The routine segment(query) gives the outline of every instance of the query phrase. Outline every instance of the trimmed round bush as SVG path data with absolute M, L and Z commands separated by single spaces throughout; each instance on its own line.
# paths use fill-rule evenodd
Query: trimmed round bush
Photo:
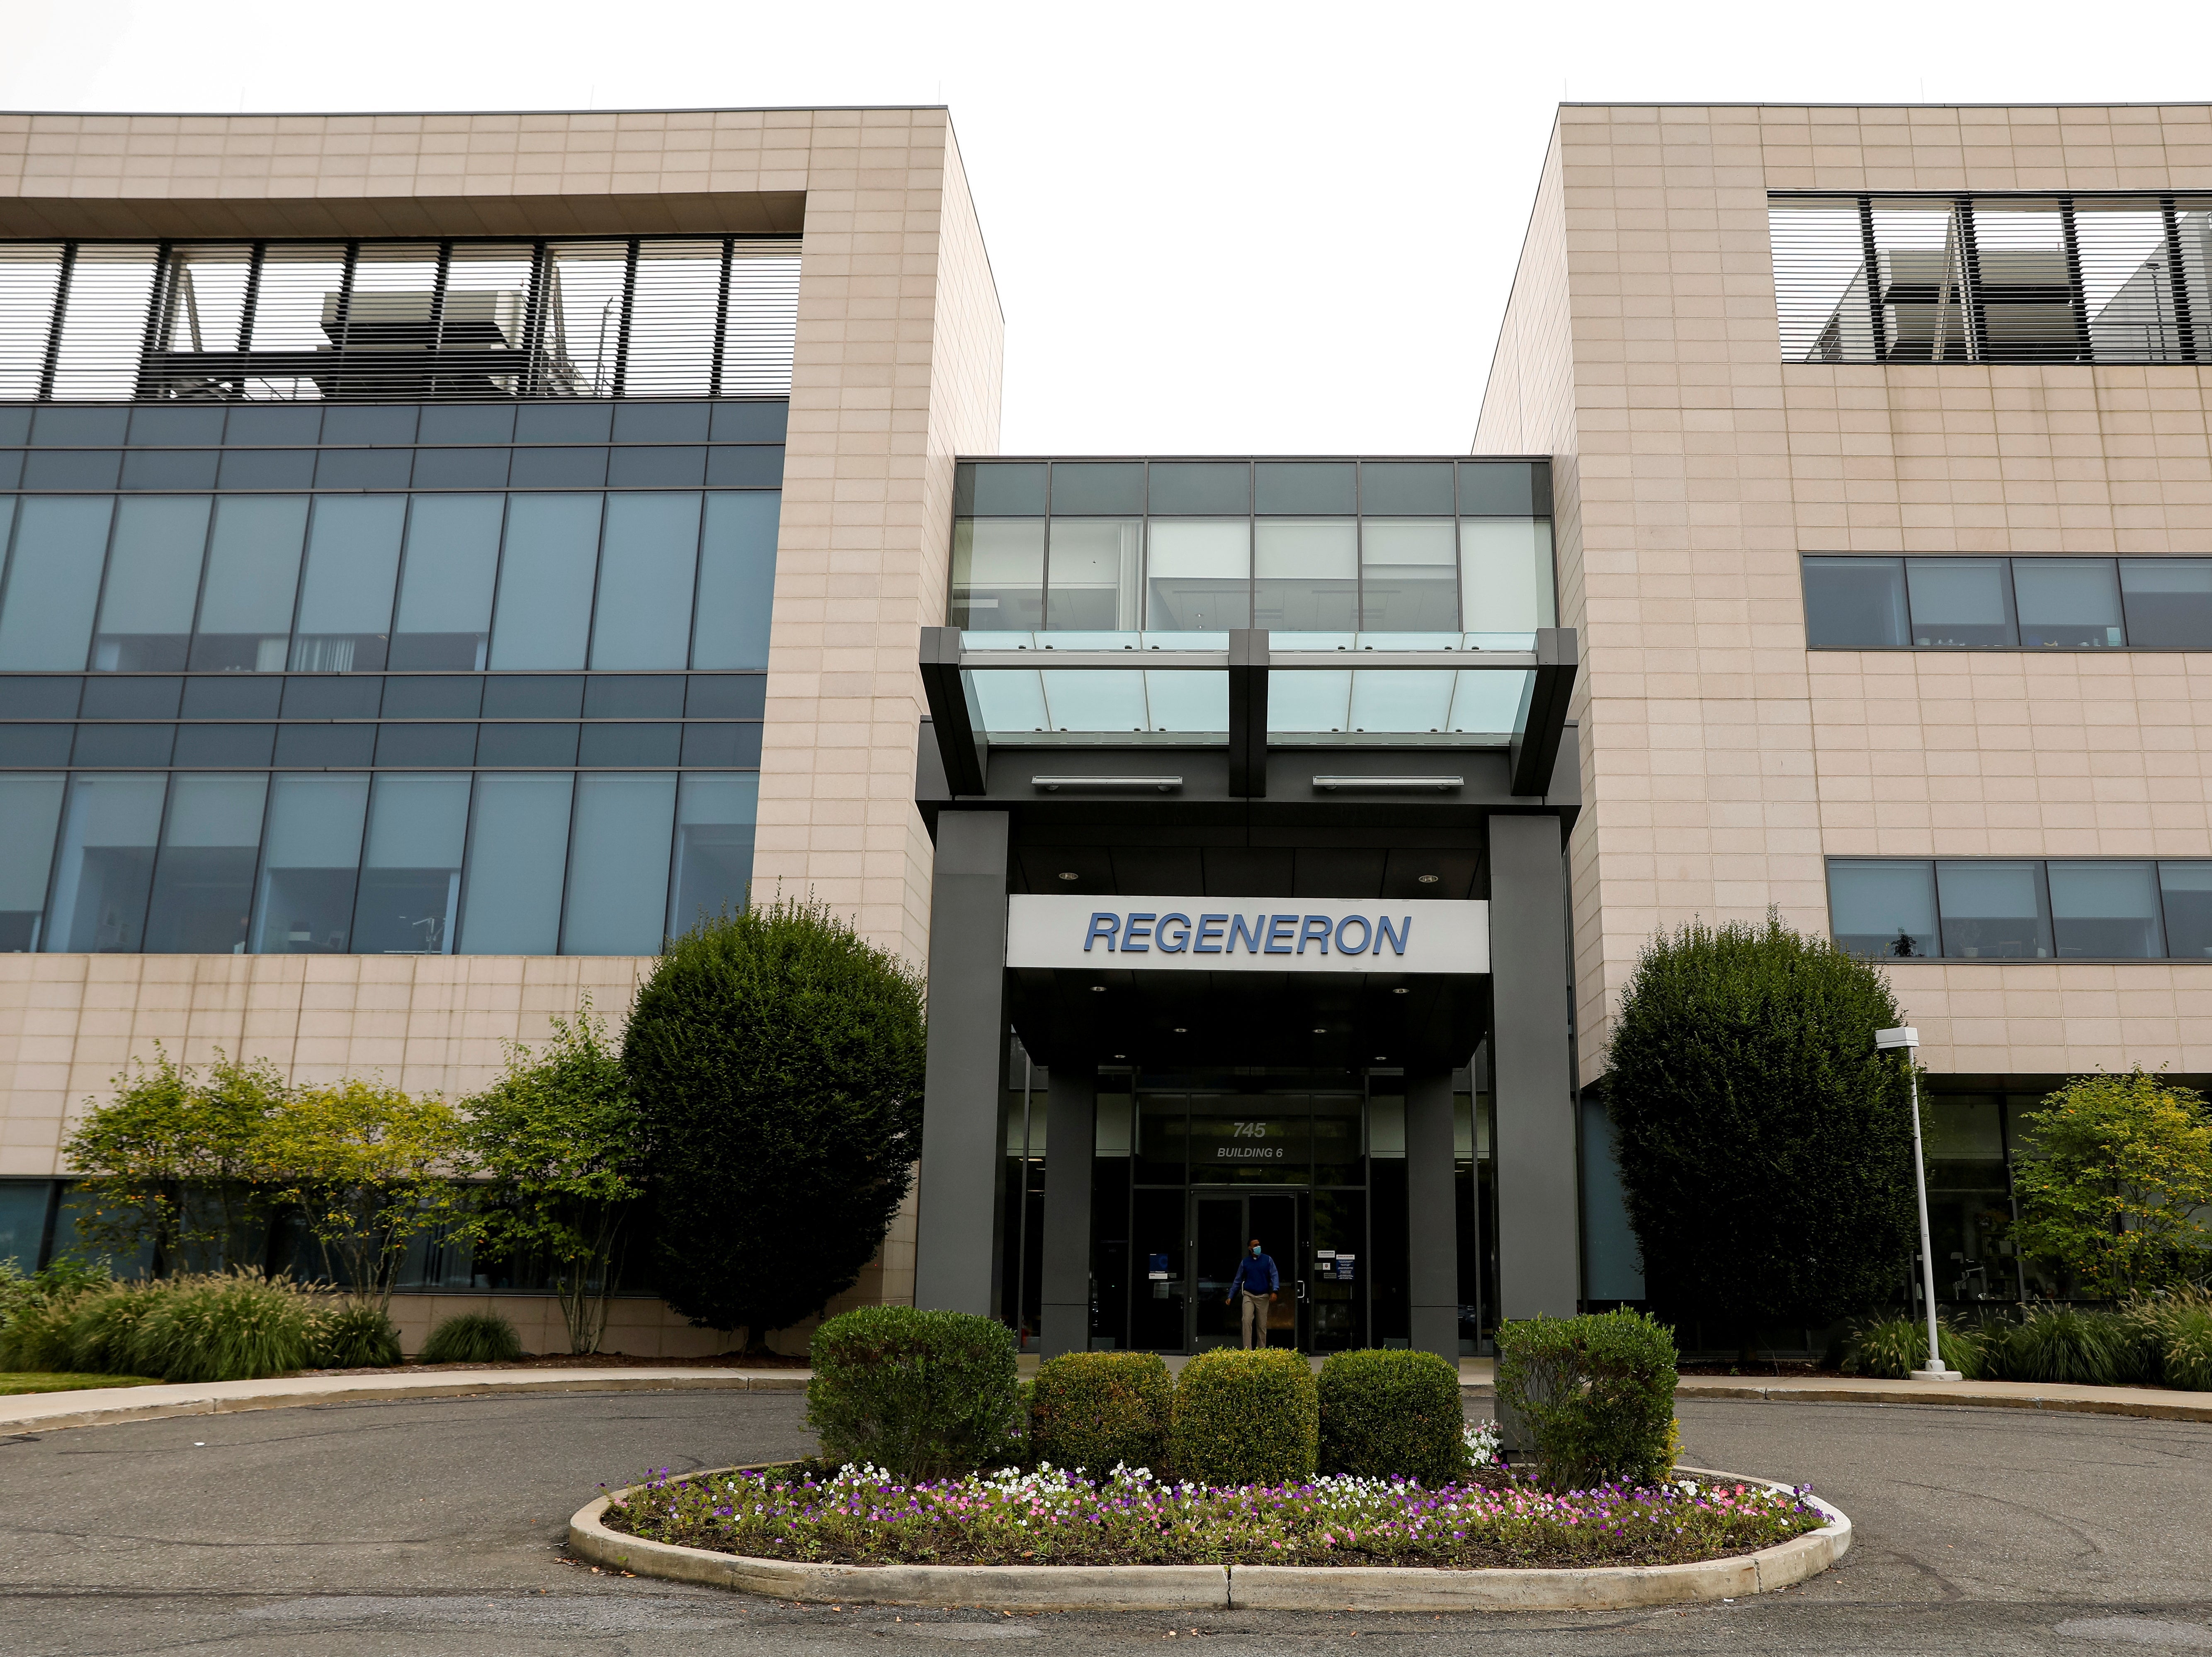
M 1117 1466 L 1151 1469 L 1164 1467 L 1172 1410 L 1173 1387 L 1164 1361 L 1154 1352 L 1067 1352 L 1040 1365 L 1030 1399 L 1028 1445 L 1030 1460 L 1063 1469 L 1083 1469 L 1102 1478 Z
M 315 1352 L 315 1320 L 311 1298 L 291 1281 L 238 1274 L 173 1280 L 153 1296 L 155 1303 L 137 1323 L 131 1344 L 131 1368 L 136 1373 L 158 1375 L 171 1382 L 198 1382 L 259 1378 L 307 1368 Z
M 422 1363 L 484 1363 L 517 1361 L 524 1356 L 520 1339 L 512 1322 L 497 1314 L 479 1313 L 458 1315 L 435 1325 L 417 1357 Z
M 1432 1489 L 1454 1482 L 1465 1471 L 1467 1457 L 1457 1366 L 1436 1353 L 1395 1350 L 1367 1350 L 1334 1354 L 1324 1362 L 1317 1383 L 1319 1413 L 1318 1469 L 1323 1473 L 1414 1479 Z
M 372 1303 L 352 1302 L 321 1313 L 318 1321 L 314 1361 L 319 1368 L 344 1369 L 394 1366 L 404 1361 L 398 1333 L 383 1308 Z
M 1219 1348 L 1200 1354 L 1186 1364 L 1176 1381 L 1168 1459 L 1176 1478 L 1209 1486 L 1279 1485 L 1310 1479 L 1316 1471 L 1319 1426 L 1316 1384 L 1307 1358 L 1291 1350 Z
M 956 1476 L 1008 1460 L 1018 1411 L 1015 1337 L 1005 1325 L 985 1316 L 896 1306 L 858 1308 L 823 1322 L 813 1333 L 807 1413 L 826 1460 L 877 1466 L 908 1484 Z
M 1670 1472 L 1677 1355 L 1671 1329 L 1642 1314 L 1624 1309 L 1569 1319 L 1537 1318 L 1499 1326 L 1497 1395 L 1501 1423 L 1518 1423 L 1540 1461 L 1542 1479 L 1553 1490 L 1587 1488 L 1617 1480 L 1640 1486 L 1656 1484 Z

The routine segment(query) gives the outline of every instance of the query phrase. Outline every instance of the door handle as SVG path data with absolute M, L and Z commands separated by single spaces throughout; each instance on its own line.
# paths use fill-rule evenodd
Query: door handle
M 1307 1284 L 1304 1278 L 1296 1280 L 1295 1299 L 1303 1302 L 1308 1300 Z

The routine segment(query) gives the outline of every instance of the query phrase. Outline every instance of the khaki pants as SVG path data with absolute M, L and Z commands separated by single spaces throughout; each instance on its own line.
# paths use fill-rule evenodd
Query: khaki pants
M 1267 1326 L 1271 1298 L 1268 1295 L 1241 1290 L 1243 1346 L 1249 1350 L 1255 1345 L 1255 1335 L 1256 1328 L 1258 1347 L 1264 1348 L 1267 1345 Z

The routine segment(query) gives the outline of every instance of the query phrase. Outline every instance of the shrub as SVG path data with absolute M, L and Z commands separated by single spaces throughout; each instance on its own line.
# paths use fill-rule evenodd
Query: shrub
M 27 1278 L 10 1259 L 0 1272 L 0 1370 L 65 1370 L 70 1364 L 65 1336 L 75 1302 L 85 1294 L 106 1285 L 112 1280 L 106 1267 L 64 1259 Z
M 319 1367 L 334 1369 L 389 1367 L 404 1362 L 398 1332 L 383 1308 L 373 1302 L 350 1302 L 320 1312 L 317 1319 L 313 1363 Z
M 315 1320 L 312 1297 L 292 1281 L 239 1274 L 169 1280 L 153 1296 L 154 1304 L 137 1323 L 131 1345 L 131 1369 L 174 1382 L 199 1382 L 258 1378 L 306 1368 L 314 1354 Z
M 2201 1307 L 2190 1307 L 2179 1313 L 2171 1321 L 2162 1356 L 2163 1379 L 2166 1386 L 2187 1390 L 2212 1391 L 2212 1311 Z
M 165 1282 L 118 1283 L 91 1291 L 73 1302 L 66 1336 L 70 1368 L 82 1374 L 132 1374 L 132 1356 L 138 1325 L 154 1309 L 165 1290 Z
M 807 1412 L 827 1460 L 876 1465 L 908 1483 L 963 1474 L 1004 1454 L 1016 1419 L 1018 1399 L 1014 1335 L 1005 1325 L 988 1317 L 894 1306 L 859 1308 L 823 1322 L 813 1335 Z
M 2212 1290 L 2186 1286 L 2165 1292 L 2132 1296 L 2118 1314 L 2135 1359 L 2128 1378 L 2190 1390 L 2212 1390 Z
M 1319 1468 L 1322 1472 L 1412 1478 L 1434 1489 L 1451 1482 L 1464 1472 L 1468 1456 L 1457 1367 L 1433 1352 L 1370 1350 L 1334 1354 L 1324 1362 L 1317 1385 L 1320 1417 Z
M 460 1314 L 441 1322 L 432 1331 L 417 1359 L 423 1363 L 482 1363 L 513 1362 L 524 1356 L 518 1334 L 509 1320 L 494 1313 Z
M 1094 1477 L 1105 1478 L 1117 1465 L 1133 1469 L 1163 1467 L 1172 1411 L 1172 1386 L 1164 1361 L 1154 1352 L 1067 1352 L 1042 1363 L 1035 1380 L 1029 1415 L 1028 1454 L 1031 1460 L 1047 1462 L 1058 1468 L 1088 1470 Z
M 2002 1340 L 1991 1340 L 1993 1364 L 2005 1379 L 2054 1384 L 2110 1385 L 2118 1378 L 2131 1337 L 2120 1319 L 2110 1314 L 2084 1313 L 2063 1307 L 2047 1307 L 2026 1310 L 2021 1321 L 2002 1332 Z
M 1902 1380 L 1927 1364 L 1927 1340 L 1924 1318 L 1897 1316 L 1869 1321 L 1852 1329 L 1845 1343 L 1840 1367 L 1848 1375 Z M 1986 1369 L 1989 1342 L 2002 1337 L 2003 1325 L 1992 1331 L 1960 1329 L 1939 1318 L 1938 1346 L 1945 1364 L 1969 1379 L 1983 1379 Z
M 1319 1431 L 1317 1387 L 1307 1358 L 1292 1350 L 1218 1348 L 1195 1356 L 1182 1369 L 1175 1391 L 1168 1459 L 1177 1478 L 1213 1487 L 1283 1484 L 1310 1479 L 1316 1471 Z
M 1617 1479 L 1641 1486 L 1658 1482 L 1669 1472 L 1678 1357 L 1671 1330 L 1644 1314 L 1626 1309 L 1569 1319 L 1540 1318 L 1499 1326 L 1497 1396 L 1502 1418 L 1518 1417 L 1540 1461 L 1544 1481 L 1554 1489 L 1586 1488 Z

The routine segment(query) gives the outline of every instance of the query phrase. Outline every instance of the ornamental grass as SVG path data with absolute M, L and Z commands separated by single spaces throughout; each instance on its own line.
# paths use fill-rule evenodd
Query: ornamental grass
M 1228 1489 L 1159 1481 L 1147 1470 L 1121 1467 L 1097 1481 L 1047 1466 L 908 1484 L 874 1467 L 848 1466 L 827 1475 L 798 1467 L 696 1476 L 661 1472 L 606 1509 L 606 1525 L 647 1539 L 756 1557 L 848 1563 L 1376 1565 L 1462 1568 L 1659 1565 L 1714 1558 L 1778 1544 L 1826 1522 L 1803 1491 L 1677 1478 L 1640 1490 L 1620 1484 L 1553 1492 L 1503 1473 L 1432 1489 L 1408 1480 L 1340 1477 Z

